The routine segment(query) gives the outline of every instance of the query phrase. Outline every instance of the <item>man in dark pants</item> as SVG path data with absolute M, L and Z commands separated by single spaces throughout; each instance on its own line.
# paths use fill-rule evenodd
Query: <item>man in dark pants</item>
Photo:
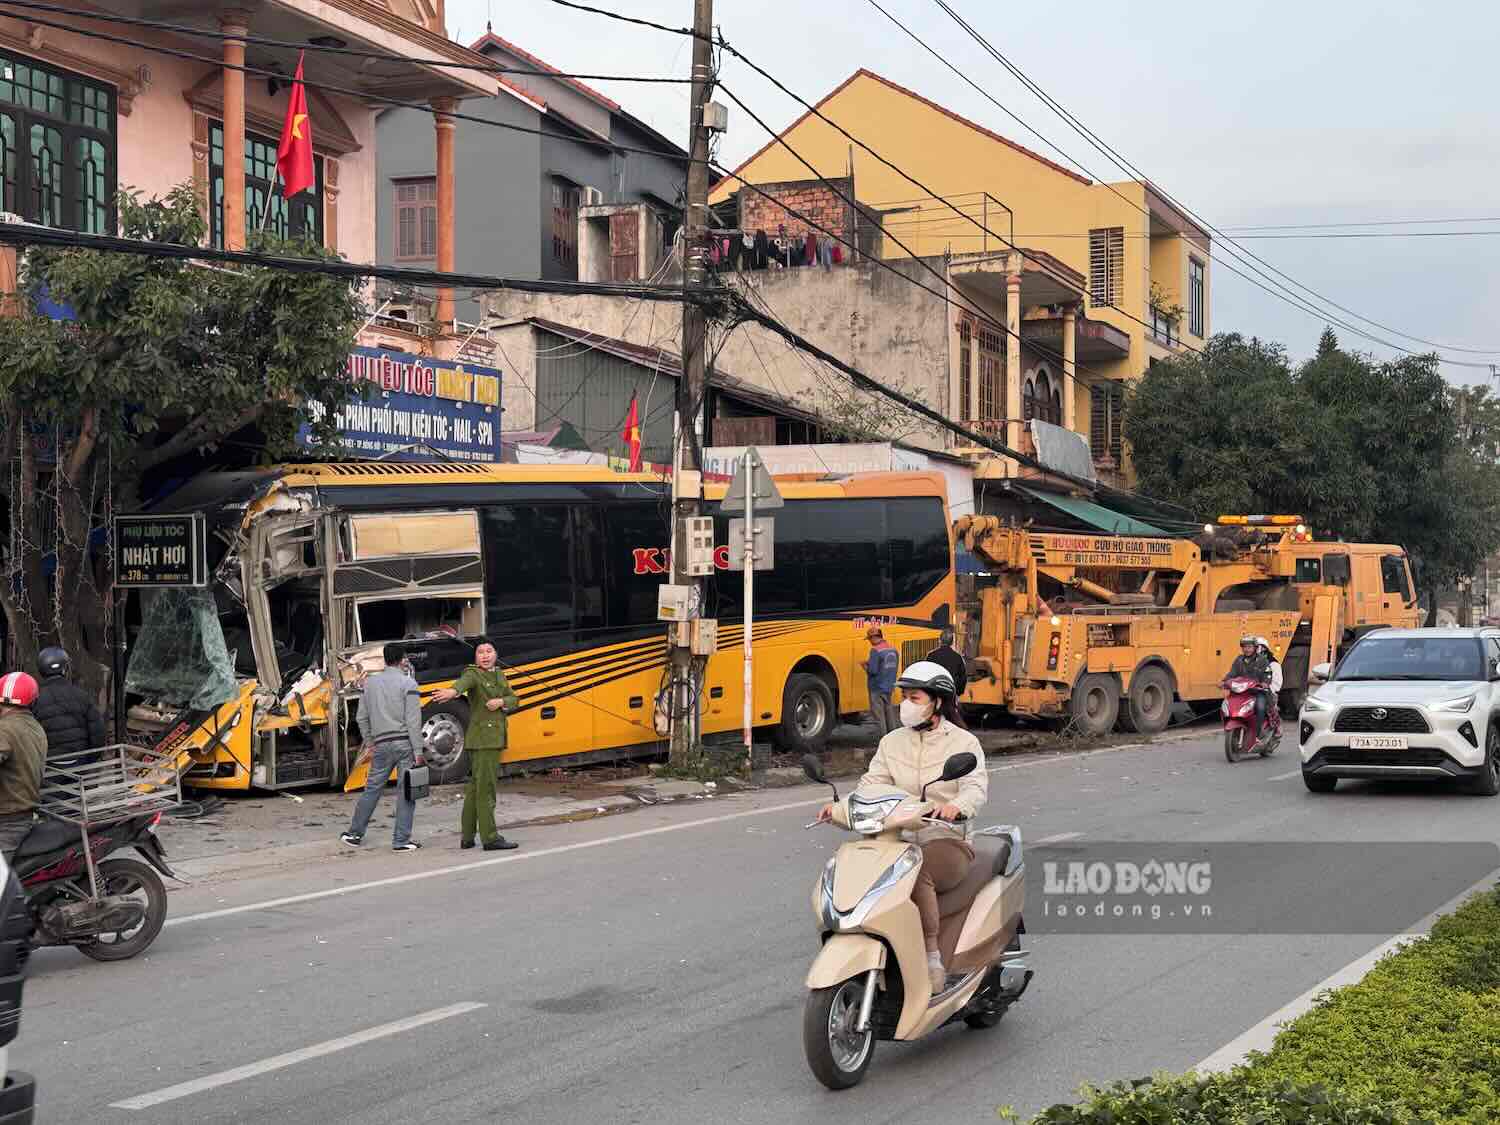
M 0 852 L 9 863 L 34 824 L 47 748 L 46 735 L 31 713 L 38 691 L 36 682 L 28 673 L 14 672 L 0 676 Z
M 47 647 L 40 652 L 38 662 L 41 677 L 37 700 L 32 709 L 33 716 L 46 732 L 48 758 L 105 746 L 107 739 L 104 720 L 97 707 L 84 690 L 69 680 L 70 659 L 66 651 L 59 647 Z
M 955 632 L 950 628 L 944 628 L 941 634 L 939 646 L 929 653 L 925 659 L 936 663 L 948 671 L 954 682 L 956 698 L 961 698 L 966 688 L 967 680 L 967 671 L 965 658 L 955 648 Z
M 394 851 L 416 851 L 422 846 L 410 839 L 416 805 L 406 794 L 401 775 L 413 765 L 421 763 L 422 737 L 419 685 L 401 667 L 403 652 L 399 644 L 387 644 L 382 651 L 386 667 L 367 676 L 357 719 L 362 738 L 372 756 L 365 788 L 358 801 L 350 827 L 340 838 L 347 845 L 360 847 L 364 834 L 393 769 L 398 771 L 397 804 L 393 843 Z

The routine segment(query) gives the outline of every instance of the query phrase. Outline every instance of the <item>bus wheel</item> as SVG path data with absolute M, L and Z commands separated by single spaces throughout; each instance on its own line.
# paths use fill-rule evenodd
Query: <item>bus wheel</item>
M 1171 678 L 1165 670 L 1158 666 L 1152 665 L 1142 669 L 1132 678 L 1127 705 L 1121 711 L 1128 714 L 1131 728 L 1134 732 L 1147 735 L 1159 733 L 1167 727 L 1170 721 L 1174 696 Z
M 796 674 L 789 677 L 784 691 L 781 720 L 775 730 L 775 740 L 782 751 L 798 753 L 820 752 L 826 744 L 836 722 L 836 710 L 833 692 L 822 678 L 810 674 Z
M 1097 736 L 1109 733 L 1116 723 L 1120 708 L 1120 695 L 1117 681 L 1109 674 L 1091 673 L 1083 676 L 1076 685 L 1069 702 L 1072 721 L 1077 730 L 1084 735 Z
M 422 716 L 423 752 L 432 784 L 446 784 L 464 780 L 469 771 L 469 758 L 463 752 L 469 713 L 467 703 L 454 701 L 429 707 Z

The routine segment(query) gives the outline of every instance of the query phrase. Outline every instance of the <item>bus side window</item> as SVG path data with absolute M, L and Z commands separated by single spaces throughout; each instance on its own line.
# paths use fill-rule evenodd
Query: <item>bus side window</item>
M 948 534 L 942 501 L 935 497 L 890 499 L 886 501 L 888 534 L 890 543 L 892 572 L 892 605 L 900 606 L 916 604 L 949 573 L 952 565 Z
M 807 608 L 813 611 L 837 610 L 882 606 L 889 602 L 888 581 L 889 566 L 884 502 L 876 499 L 825 500 L 806 501 L 802 512 L 807 519 L 807 534 L 804 542 Z
M 815 522 L 809 511 L 815 502 L 790 499 L 783 507 L 766 513 L 774 520 L 774 570 L 756 572 L 754 578 L 755 615 L 801 612 L 807 608 L 805 563 L 807 558 L 807 540 L 809 529 Z M 715 585 L 720 617 L 724 619 L 743 619 L 743 574 L 737 571 L 716 570 Z M 729 514 L 722 513 L 715 502 L 708 508 L 715 521 L 715 542 L 720 545 L 727 545 Z
M 656 500 L 609 507 L 605 511 L 605 568 L 607 588 L 607 619 L 611 628 L 654 626 L 658 624 L 658 589 L 669 578 L 662 568 L 666 565 L 665 545 L 670 541 L 667 509 Z
M 506 504 L 486 507 L 482 512 L 485 565 L 486 618 L 490 633 L 497 635 L 552 632 L 574 628 L 574 593 L 570 515 L 568 506 Z

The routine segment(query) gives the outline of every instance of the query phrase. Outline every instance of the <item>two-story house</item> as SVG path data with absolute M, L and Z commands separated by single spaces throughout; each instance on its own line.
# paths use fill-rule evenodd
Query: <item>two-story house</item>
M 1118 477 L 1122 467 L 1121 428 L 1124 384 L 1142 375 L 1151 362 L 1204 342 L 1210 333 L 1210 238 L 1147 182 L 1097 183 L 877 74 L 861 69 L 817 104 L 817 111 L 878 152 L 883 162 L 809 111 L 718 183 L 710 198 L 730 225 L 798 236 L 807 228 L 787 210 L 838 215 L 841 209 L 798 156 L 857 200 L 858 208 L 849 208 L 849 238 L 867 253 L 891 261 L 915 255 L 947 272 L 940 281 L 917 269 L 915 278 L 938 289 L 952 283 L 948 330 L 949 378 L 940 395 L 953 418 L 1022 442 L 1021 426 L 1036 416 L 1086 435 L 1102 477 Z M 794 312 L 807 303 L 788 299 L 783 306 Z M 891 164 L 931 190 L 925 193 Z
M 463 120 L 456 122 L 455 155 L 459 192 L 455 222 L 460 236 L 455 265 L 460 272 L 558 280 L 634 280 L 649 276 L 662 261 L 679 226 L 686 153 L 607 96 L 570 77 L 489 30 L 469 48 L 498 69 L 499 96 L 464 101 L 462 113 L 489 121 Z M 405 265 L 433 265 L 437 249 L 433 218 L 437 195 L 429 124 L 419 112 L 389 108 L 378 115 L 378 255 L 381 262 Z M 477 300 L 461 307 L 465 319 L 478 319 Z

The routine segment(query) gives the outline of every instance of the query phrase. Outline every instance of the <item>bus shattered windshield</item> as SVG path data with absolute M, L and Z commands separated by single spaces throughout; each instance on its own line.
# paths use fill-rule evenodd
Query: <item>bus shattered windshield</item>
M 125 691 L 183 708 L 210 711 L 238 695 L 233 658 L 228 650 L 214 598 L 206 588 L 175 588 L 143 592 L 143 627 L 132 648 L 125 680 Z

